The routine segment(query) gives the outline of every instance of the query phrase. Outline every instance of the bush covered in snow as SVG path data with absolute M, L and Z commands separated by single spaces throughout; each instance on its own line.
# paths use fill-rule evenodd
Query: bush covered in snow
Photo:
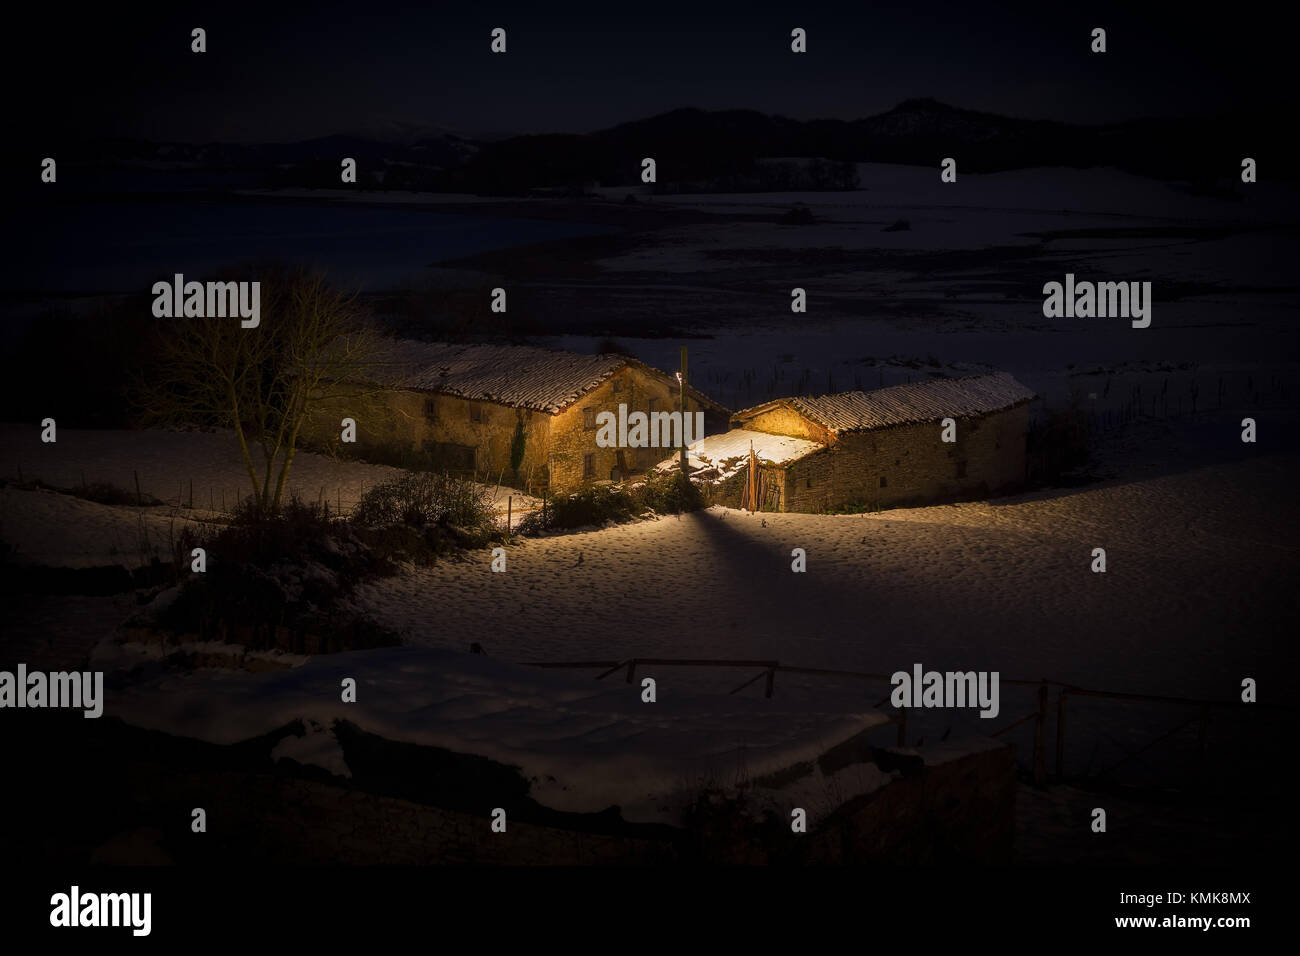
M 654 474 L 641 481 L 629 484 L 603 484 L 591 486 L 571 494 L 546 499 L 542 509 L 530 513 L 518 524 L 520 534 L 535 534 L 541 531 L 570 529 L 607 523 L 611 521 L 620 523 L 657 514 L 679 513 L 695 510 L 704 505 L 697 487 L 674 472 Z
M 348 522 L 331 519 L 328 508 L 294 500 L 277 511 L 266 511 L 248 504 L 239 509 L 230 523 L 207 532 L 186 528 L 178 538 L 176 558 L 184 583 L 178 596 L 161 614 L 158 623 L 169 628 L 209 635 L 223 631 L 227 639 L 246 628 L 252 628 L 254 645 L 271 644 L 277 627 L 323 636 L 344 635 L 340 643 L 349 647 L 398 644 L 396 637 L 375 627 L 350 610 L 346 599 L 363 579 L 394 571 L 393 562 L 364 542 Z M 206 567 L 203 573 L 190 573 L 193 548 L 204 548 Z
M 351 513 L 351 521 L 365 528 L 380 528 L 398 525 L 420 530 L 432 528 L 455 529 L 468 538 L 485 541 L 499 537 L 489 496 L 483 487 L 474 482 L 445 473 L 425 472 L 409 472 L 370 488 Z

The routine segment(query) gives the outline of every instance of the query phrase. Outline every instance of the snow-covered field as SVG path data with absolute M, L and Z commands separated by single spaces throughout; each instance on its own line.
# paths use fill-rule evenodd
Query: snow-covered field
M 442 563 L 365 586 L 361 601 L 375 618 L 404 632 L 411 644 L 465 649 L 473 641 L 498 658 L 530 661 L 615 661 L 635 657 L 777 660 L 785 664 L 887 674 L 922 664 L 927 670 L 997 670 L 1005 680 L 1050 678 L 1097 690 L 1234 700 L 1244 676 L 1288 674 L 1290 632 L 1299 609 L 1293 588 L 1298 510 L 1287 489 L 1300 458 L 1280 455 L 1124 479 L 1071 491 L 853 516 L 748 513 L 723 509 L 526 542 L 508 550 L 508 572 L 491 573 L 487 551 L 468 563 Z M 1178 711 L 1112 702 L 1075 705 L 1070 731 L 1072 769 L 1115 756 L 1177 723 Z M 778 674 L 777 699 L 810 707 L 874 705 L 890 692 L 887 683 Z M 1034 710 L 1033 689 L 1002 685 L 1002 713 L 990 721 L 949 710 L 913 715 L 910 734 L 989 733 Z M 636 675 L 657 677 L 663 693 L 726 693 L 756 673 L 756 669 L 643 665 Z M 807 572 L 791 572 L 791 551 L 806 549 Z M 1096 547 L 1106 550 L 1106 573 L 1090 570 Z M 761 695 L 761 681 L 742 693 Z
M 519 541 L 507 550 L 507 572 L 492 573 L 487 550 L 363 585 L 356 597 L 362 609 L 416 646 L 465 651 L 473 642 L 503 661 L 614 661 L 635 657 L 777 660 L 785 664 L 888 674 L 920 664 L 931 670 L 997 670 L 1005 680 L 1051 678 L 1095 689 L 1232 700 L 1243 677 L 1291 673 L 1286 655 L 1298 604 L 1293 584 L 1298 516 L 1290 479 L 1299 460 L 1288 448 L 1286 419 L 1265 421 L 1266 446 L 1241 445 L 1232 415 L 1173 431 L 1157 424 L 1129 431 L 1100 464 L 1104 483 L 993 500 L 859 515 L 750 514 L 723 509 Z M 196 507 L 213 484 L 239 489 L 239 465 L 224 436 L 214 434 L 63 432 L 57 445 L 42 446 L 33 429 L 10 426 L 5 431 L 8 461 L 21 451 L 24 475 L 64 486 L 104 480 L 132 488 L 131 469 L 140 469 L 142 491 L 161 497 L 194 471 Z M 0 489 L 0 532 L 22 561 L 63 565 L 134 564 L 142 534 L 162 550 L 185 521 L 206 518 L 198 509 L 110 507 L 51 492 Z M 1114 703 L 1101 712 L 1083 704 L 1070 717 L 1071 759 L 1084 764 L 1147 740 L 1178 715 Z M 775 697 L 782 709 L 856 712 L 888 695 L 887 683 L 778 674 Z M 909 736 L 989 732 L 1033 709 L 1032 689 L 1002 685 L 1001 714 L 993 721 L 947 711 L 912 716 Z M 637 675 L 659 679 L 662 697 L 724 694 L 755 675 L 756 668 L 642 666 Z M 294 470 L 302 489 L 333 480 L 346 505 L 391 469 L 303 455 Z M 791 572 L 791 550 L 806 550 L 807 572 Z M 1107 550 L 1106 573 L 1089 570 L 1097 547 Z M 125 614 L 104 604 L 110 630 Z M 39 626 L 63 635 L 44 608 Z M 762 696 L 761 680 L 740 695 Z M 589 681 L 598 669 L 573 671 Z
M 747 513 L 723 508 L 563 536 L 527 540 L 508 550 L 508 572 L 492 574 L 486 550 L 472 563 L 443 562 L 365 587 L 371 612 L 422 645 L 463 648 L 477 641 L 492 655 L 515 660 L 616 660 L 634 656 L 777 659 L 787 663 L 889 673 L 918 661 L 937 668 L 987 668 L 1030 679 L 1046 676 L 1109 689 L 1224 697 L 1236 686 L 1236 672 L 1260 668 L 1284 628 L 1280 608 L 1296 608 L 1286 580 L 1299 547 L 1292 537 L 1296 506 L 1283 503 L 1296 458 L 1279 456 L 1063 493 L 847 516 Z M 807 552 L 807 573 L 792 573 L 790 551 L 798 546 Z M 1107 573 L 1089 571 L 1095 546 L 1107 549 Z
M 226 744 L 249 740 L 303 718 L 309 733 L 283 741 L 276 753 L 350 776 L 343 752 L 328 727 L 343 718 L 385 738 L 481 755 L 521 770 L 533 798 L 554 809 L 596 813 L 617 804 L 630 821 L 679 823 L 681 800 L 688 806 L 702 785 L 727 786 L 789 769 L 860 733 L 886 724 L 885 716 L 864 707 L 855 712 L 788 710 L 744 697 L 688 699 L 676 693 L 651 706 L 641 701 L 639 689 L 512 665 L 482 657 L 415 647 L 317 657 L 300 667 L 254 675 L 212 670 L 133 683 L 113 695 L 113 714 L 135 725 Z M 889 779 L 871 764 L 848 774 L 808 783 L 843 795 L 873 789 Z M 339 689 L 344 678 L 356 680 L 356 703 L 341 703 Z
M 111 564 L 138 566 L 154 555 L 167 556 L 173 536 L 188 522 L 217 518 L 250 492 L 251 485 L 232 433 L 59 429 L 57 443 L 42 444 L 39 427 L 0 423 L 0 477 L 35 479 L 58 488 L 73 488 L 104 481 L 133 494 L 137 473 L 141 493 L 167 502 L 157 507 L 106 506 L 53 492 L 0 488 L 0 535 L 18 548 L 17 558 L 31 563 L 82 567 Z M 308 501 L 327 500 L 333 508 L 352 509 L 366 490 L 401 473 L 397 468 L 335 459 L 300 451 L 294 461 L 287 490 Z M 504 524 L 508 499 L 515 519 L 540 506 L 540 500 L 505 486 L 482 485 Z

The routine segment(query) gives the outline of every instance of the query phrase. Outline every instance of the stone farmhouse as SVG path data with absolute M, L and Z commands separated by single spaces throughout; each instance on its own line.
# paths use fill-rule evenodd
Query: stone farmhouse
M 617 414 L 620 404 L 647 413 L 679 411 L 679 387 L 675 376 L 619 354 L 586 354 L 522 346 L 442 344 L 389 340 L 374 375 L 384 386 L 364 403 L 323 403 L 316 408 L 307 429 L 309 439 L 327 443 L 338 442 L 341 418 L 348 415 L 357 421 L 357 446 L 380 446 L 425 452 L 428 464 L 458 473 L 511 482 L 530 491 L 567 492 L 596 481 L 616 480 L 648 471 L 668 453 L 662 448 L 605 448 L 597 445 L 597 415 L 604 410 Z M 727 428 L 730 411 L 688 385 L 685 411 L 705 413 L 705 435 Z
M 953 379 L 939 379 L 863 392 L 777 399 L 733 414 L 731 431 L 707 437 L 691 446 L 688 463 L 694 480 L 705 490 L 710 501 L 734 507 L 749 506 L 751 496 L 756 510 L 811 512 L 884 508 L 984 497 L 1013 490 L 1025 481 L 1028 405 L 1036 396 L 1009 374 L 999 373 Z M 943 442 L 944 418 L 955 420 L 955 442 Z M 749 469 L 751 447 L 759 474 L 751 484 Z M 676 463 L 666 460 L 658 467 L 669 471 Z

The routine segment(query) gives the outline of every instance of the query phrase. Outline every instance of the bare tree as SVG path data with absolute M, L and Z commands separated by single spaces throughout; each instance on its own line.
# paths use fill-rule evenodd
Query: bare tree
M 365 316 L 355 297 L 333 288 L 319 274 L 277 266 L 261 273 L 261 322 L 255 328 L 243 328 L 238 318 L 208 316 L 166 320 L 159 332 L 157 369 L 135 390 L 136 404 L 145 423 L 160 425 L 203 424 L 233 429 L 257 507 L 267 511 L 279 510 L 304 425 L 314 408 L 325 405 L 356 409 L 354 418 L 373 401 L 383 384 L 382 341 L 365 325 Z

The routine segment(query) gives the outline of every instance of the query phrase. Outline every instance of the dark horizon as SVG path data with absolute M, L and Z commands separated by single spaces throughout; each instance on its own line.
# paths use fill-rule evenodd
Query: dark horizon
M 159 145 L 195 146 L 274 147 L 300 146 L 333 139 L 350 138 L 397 146 L 445 135 L 483 144 L 534 136 L 591 136 L 680 114 L 699 113 L 719 115 L 750 114 L 772 120 L 800 124 L 837 123 L 854 124 L 881 118 L 911 108 L 926 108 L 1025 124 L 1052 124 L 1075 129 L 1098 129 L 1162 123 L 1185 123 L 1221 121 L 1262 112 L 1268 108 L 1262 105 L 1253 111 L 1218 110 L 1193 113 L 1143 115 L 1121 120 L 1082 122 L 980 109 L 926 95 L 906 96 L 884 109 L 854 117 L 811 116 L 796 117 L 751 106 L 709 107 L 686 103 L 647 114 L 628 117 L 605 126 L 582 130 L 541 129 L 533 130 L 465 130 L 431 122 L 399 121 L 385 126 L 381 123 L 368 127 L 341 127 L 298 139 L 232 140 L 213 139 L 203 140 L 157 139 L 111 134 L 82 137 L 80 142 L 121 140 Z
M 890 6 L 864 11 L 841 4 L 785 11 L 656 11 L 641 23 L 613 24 L 605 7 L 572 6 L 564 12 L 419 10 L 388 17 L 319 8 L 308 15 L 235 3 L 217 10 L 141 12 L 130 19 L 93 14 L 79 32 L 61 29 L 52 11 L 23 9 L 11 35 L 23 37 L 24 59 L 6 60 L 10 84 L 27 92 L 15 108 L 15 124 L 37 137 L 73 126 L 87 136 L 121 136 L 167 142 L 272 143 L 414 126 L 440 127 L 473 138 L 594 131 L 691 105 L 704 110 L 745 109 L 796 119 L 856 119 L 877 115 L 910 98 L 933 98 L 960 108 L 1012 117 L 1093 125 L 1145 118 L 1214 115 L 1283 105 L 1285 56 L 1283 31 L 1258 31 L 1258 24 L 1162 22 L 1158 12 L 1103 5 L 1087 11 Z M 489 31 L 497 25 L 508 29 L 507 55 L 489 53 Z M 789 54 L 790 30 L 796 25 L 808 30 L 809 53 Z M 1094 25 L 1108 29 L 1108 53 L 1091 54 L 1088 35 Z M 207 29 L 208 53 L 190 52 L 190 28 Z

